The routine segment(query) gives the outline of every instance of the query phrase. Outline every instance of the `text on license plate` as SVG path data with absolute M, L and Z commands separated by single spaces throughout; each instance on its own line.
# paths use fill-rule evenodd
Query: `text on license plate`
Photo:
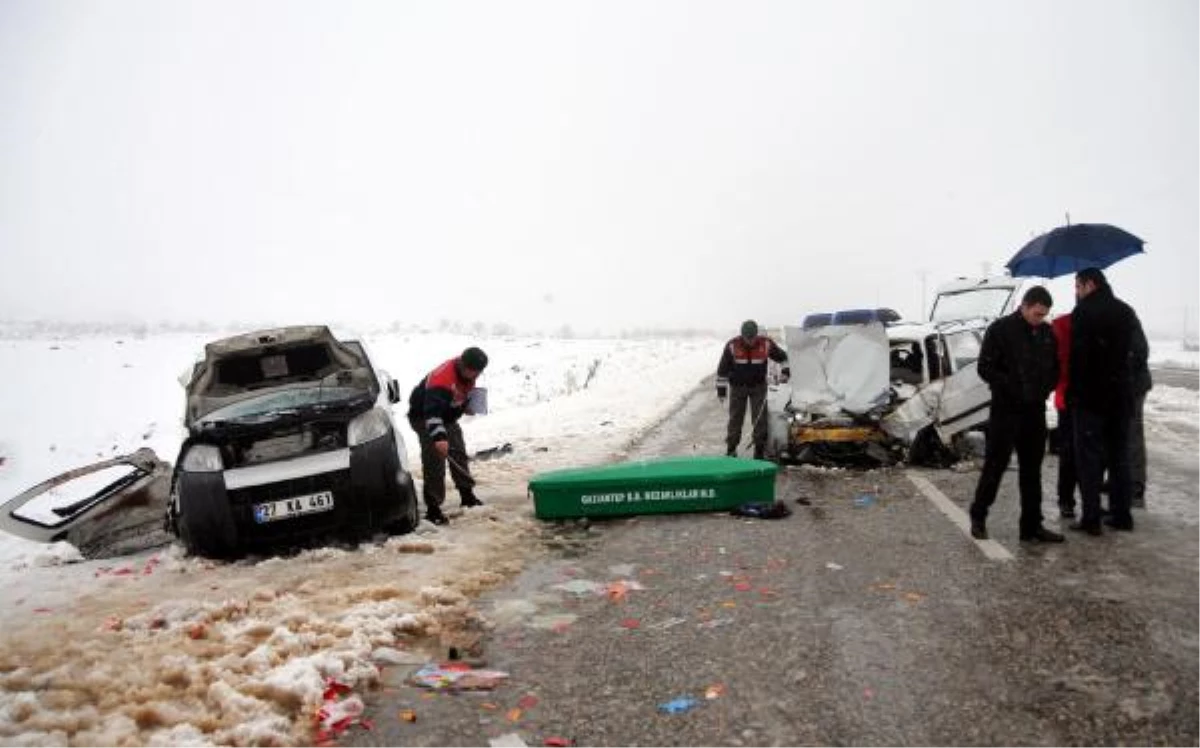
M 254 505 L 254 516 L 257 523 L 265 523 L 307 514 L 333 510 L 334 504 L 333 492 L 325 491 L 271 502 L 262 503 Z

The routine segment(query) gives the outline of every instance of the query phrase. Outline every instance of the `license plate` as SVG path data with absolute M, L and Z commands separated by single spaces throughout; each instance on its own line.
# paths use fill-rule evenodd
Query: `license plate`
M 332 510 L 334 506 L 334 498 L 332 492 L 326 491 L 277 501 L 263 503 L 254 505 L 254 513 L 255 521 L 261 524 L 313 513 L 323 512 Z

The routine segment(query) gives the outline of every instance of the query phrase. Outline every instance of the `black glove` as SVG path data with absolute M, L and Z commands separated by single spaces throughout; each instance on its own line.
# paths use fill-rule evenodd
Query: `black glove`
M 724 385 L 718 385 L 716 389 L 718 400 L 723 405 L 727 397 L 727 387 Z
M 790 379 L 790 368 L 787 366 L 783 366 L 781 370 L 779 379 L 780 383 L 788 383 Z

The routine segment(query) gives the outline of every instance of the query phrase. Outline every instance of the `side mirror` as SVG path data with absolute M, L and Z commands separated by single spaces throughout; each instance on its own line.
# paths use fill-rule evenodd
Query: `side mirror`
M 398 384 L 395 380 L 389 378 L 387 381 L 387 387 L 388 399 L 390 403 L 395 404 L 400 402 L 400 394 Z

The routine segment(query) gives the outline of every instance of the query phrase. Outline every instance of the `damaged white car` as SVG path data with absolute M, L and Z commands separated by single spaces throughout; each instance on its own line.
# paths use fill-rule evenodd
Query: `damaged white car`
M 874 309 L 810 315 L 801 327 L 784 327 L 792 379 L 788 384 L 774 387 L 768 397 L 768 453 L 783 463 L 886 465 L 899 461 L 946 465 L 973 449 L 964 435 L 983 428 L 989 417 L 990 390 L 975 369 L 985 330 L 992 320 L 1015 309 L 1029 280 L 1002 277 L 957 281 L 939 288 L 929 322 L 903 322 L 892 310 Z
M 887 323 L 852 313 L 811 316 L 804 326 L 784 328 L 792 376 L 789 384 L 768 396 L 769 438 L 768 451 L 782 462 L 883 465 L 901 460 L 941 462 L 955 445 L 955 436 L 987 422 L 990 391 L 974 370 L 984 327 L 960 322 L 947 325 Z
M 185 422 L 188 434 L 174 466 L 167 515 L 167 528 L 178 535 L 189 552 L 207 556 L 236 556 L 250 547 L 300 542 L 331 535 L 357 539 L 381 532 L 408 532 L 419 523 L 417 498 L 402 436 L 392 420 L 391 404 L 400 401 L 397 383 L 375 368 L 360 341 L 336 339 L 325 326 L 298 326 L 245 334 L 210 343 L 187 379 Z

